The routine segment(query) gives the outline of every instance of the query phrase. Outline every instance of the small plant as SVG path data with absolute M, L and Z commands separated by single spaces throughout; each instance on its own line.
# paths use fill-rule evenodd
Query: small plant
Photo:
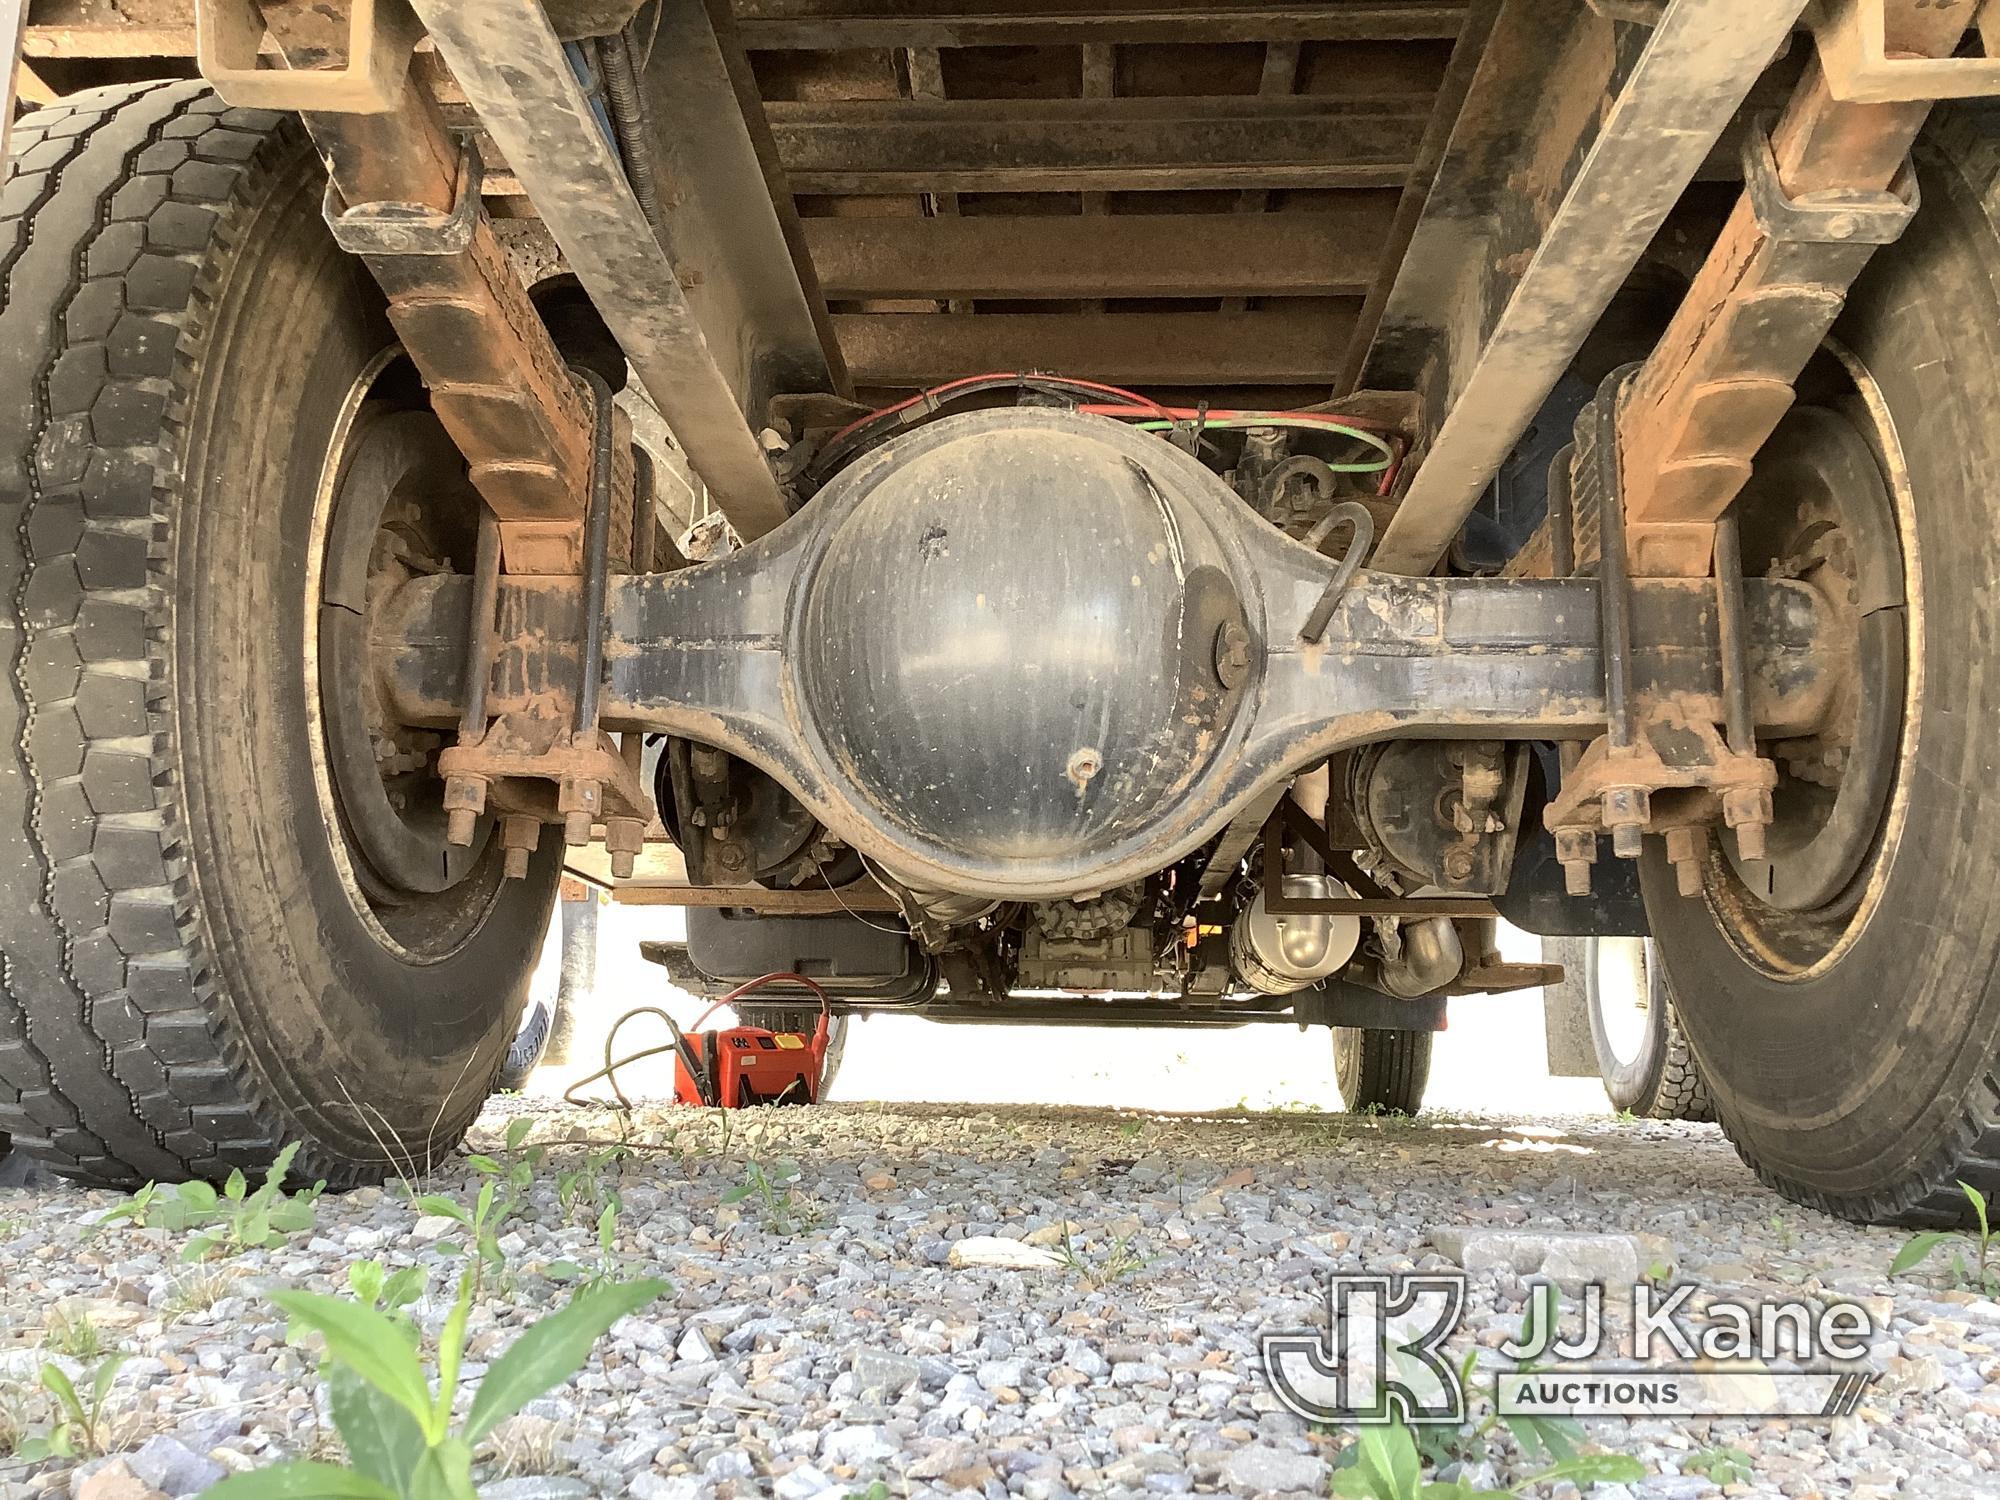
M 1994 1260 L 1995 1236 L 1990 1224 L 1987 1201 L 1981 1191 L 1960 1180 L 1957 1184 L 1973 1208 L 1977 1226 L 1976 1237 L 1941 1231 L 1923 1231 L 1913 1236 L 1895 1257 L 1889 1270 L 1892 1276 L 1902 1275 L 1916 1268 L 1943 1245 L 1954 1245 L 1952 1268 L 1955 1285 L 1973 1288 L 1986 1297 L 2000 1297 L 2000 1277 L 1990 1269 Z M 1974 1264 L 1969 1268 L 1964 1257 L 1968 1247 L 1974 1252 Z
M 271 1294 L 293 1324 L 325 1338 L 329 1409 L 348 1452 L 348 1466 L 301 1459 L 226 1479 L 207 1493 L 211 1500 L 292 1500 L 320 1496 L 347 1500 L 472 1500 L 471 1471 L 473 1448 L 502 1421 L 574 1374 L 610 1325 L 668 1290 L 658 1279 L 612 1284 L 578 1292 L 564 1307 L 529 1326 L 488 1368 L 461 1423 L 452 1420 L 477 1276 L 477 1262 L 462 1273 L 455 1301 L 437 1340 L 434 1386 L 422 1363 L 409 1320 L 384 1309 L 420 1294 L 422 1285 L 356 1266 L 349 1276 L 358 1301 L 291 1290 Z
M 229 1253 L 267 1246 L 285 1237 L 310 1230 L 316 1221 L 317 1201 L 326 1184 L 322 1181 L 301 1193 L 286 1195 L 283 1184 L 300 1147 L 296 1142 L 283 1148 L 267 1170 L 263 1183 L 252 1192 L 241 1169 L 232 1169 L 220 1193 L 210 1182 L 192 1181 L 165 1188 L 150 1182 L 98 1219 L 98 1228 L 123 1221 L 137 1227 L 160 1227 L 170 1231 L 203 1230 L 182 1250 L 183 1261 L 198 1261 L 218 1252 Z
M 556 1178 L 557 1205 L 566 1217 L 573 1216 L 579 1208 L 585 1208 L 600 1215 L 607 1201 L 602 1175 L 606 1168 L 630 1156 L 630 1149 L 624 1145 L 614 1144 L 589 1152 L 577 1167 L 558 1174 Z
M 1057 1252 L 1066 1268 L 1078 1276 L 1093 1289 L 1120 1282 L 1136 1274 L 1150 1264 L 1152 1258 L 1134 1246 L 1131 1236 L 1118 1237 L 1111 1246 L 1094 1256 L 1087 1254 L 1073 1242 L 1065 1223 L 1061 1247 Z
M 601 1209 L 596 1222 L 598 1257 L 595 1267 L 586 1267 L 575 1261 L 566 1259 L 550 1263 L 545 1273 L 552 1279 L 560 1281 L 582 1281 L 591 1286 L 603 1285 L 619 1273 L 621 1266 L 615 1252 L 620 1203 L 614 1195 Z
M 1681 1473 L 1705 1476 L 1718 1486 L 1749 1483 L 1753 1476 L 1753 1458 L 1745 1450 L 1731 1446 L 1718 1446 L 1697 1451 L 1680 1462 Z
M 1633 1483 L 1644 1477 L 1645 1469 L 1634 1459 L 1621 1455 L 1574 1455 L 1561 1460 L 1500 1490 L 1476 1488 L 1464 1480 L 1444 1483 L 1422 1479 L 1423 1462 L 1417 1441 L 1400 1422 L 1364 1428 L 1352 1448 L 1353 1462 L 1335 1473 L 1331 1492 L 1344 1500 L 1505 1500 L 1540 1485 L 1566 1481 L 1580 1488 L 1595 1483 Z
M 178 1320 L 198 1312 L 205 1312 L 237 1289 L 237 1279 L 225 1267 L 196 1267 L 176 1279 L 162 1309 L 168 1320 Z
M 1773 1214 L 1768 1222 L 1779 1244 L 1780 1252 L 1788 1255 L 1792 1252 L 1794 1241 L 1793 1231 L 1787 1220 L 1780 1214 Z
M 95 1359 L 104 1352 L 102 1334 L 85 1311 L 64 1309 L 59 1303 L 51 1313 L 44 1330 L 42 1347 L 49 1352 L 83 1360 Z
M 506 1258 L 498 1243 L 500 1228 L 510 1214 L 514 1199 L 499 1200 L 495 1181 L 489 1180 L 482 1184 L 470 1211 L 450 1197 L 433 1194 L 420 1197 L 417 1205 L 426 1213 L 452 1219 L 467 1232 L 475 1262 L 472 1270 L 476 1282 L 487 1267 L 497 1270 L 505 1267 Z M 454 1241 L 440 1241 L 438 1249 L 446 1253 L 455 1253 L 461 1247 Z
M 776 1161 L 768 1170 L 754 1159 L 747 1163 L 744 1182 L 726 1192 L 721 1200 L 725 1205 L 755 1200 L 764 1227 L 767 1231 L 788 1236 L 810 1227 L 818 1218 L 817 1210 L 795 1190 L 802 1171 L 796 1162 Z
M 92 1457 L 106 1450 L 110 1437 L 106 1412 L 109 1396 L 118 1371 L 130 1355 L 115 1352 L 99 1361 L 89 1379 L 87 1401 L 69 1377 L 53 1362 L 44 1362 L 39 1371 L 40 1385 L 56 1403 L 56 1416 L 46 1432 L 24 1437 L 15 1448 L 16 1456 L 29 1462 Z

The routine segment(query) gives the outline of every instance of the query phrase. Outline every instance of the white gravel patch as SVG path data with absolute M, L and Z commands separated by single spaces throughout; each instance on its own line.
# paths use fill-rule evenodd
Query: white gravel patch
M 1714 1128 L 1577 1118 L 1382 1122 L 1304 1113 L 1191 1119 L 1070 1110 L 836 1106 L 737 1114 L 727 1137 L 707 1112 L 645 1108 L 625 1128 L 643 1150 L 597 1173 L 622 1204 L 615 1253 L 624 1273 L 665 1276 L 673 1293 L 614 1327 L 578 1378 L 505 1425 L 481 1458 L 482 1494 L 502 1500 L 628 1495 L 644 1500 L 809 1499 L 883 1486 L 892 1498 L 1323 1494 L 1344 1434 L 1310 1430 L 1271 1396 L 1253 1359 L 1258 1334 L 1315 1322 L 1324 1270 L 1448 1269 L 1434 1235 L 1457 1228 L 1529 1227 L 1660 1236 L 1685 1279 L 1737 1299 L 1794 1295 L 1862 1300 L 1880 1322 L 1872 1359 L 1883 1375 L 1856 1416 L 1835 1422 L 1591 1422 L 1590 1440 L 1645 1464 L 1645 1481 L 1593 1490 L 1601 1500 L 1694 1500 L 1720 1487 L 1679 1467 L 1693 1451 L 1728 1444 L 1752 1454 L 1753 1478 L 1727 1494 L 1946 1500 L 2000 1494 L 2000 1305 L 1945 1286 L 1946 1274 L 1889 1280 L 1902 1232 L 1856 1229 L 1789 1206 L 1761 1189 Z M 310 1354 L 289 1346 L 267 1288 L 345 1291 L 345 1265 L 362 1256 L 433 1268 L 422 1320 L 435 1329 L 458 1271 L 450 1236 L 393 1186 L 322 1200 L 314 1230 L 278 1247 L 186 1267 L 183 1234 L 86 1223 L 121 1195 L 46 1183 L 0 1192 L 0 1420 L 46 1416 L 32 1385 L 53 1325 L 87 1320 L 105 1346 L 132 1352 L 114 1387 L 112 1460 L 32 1466 L 0 1460 L 0 1491 L 115 1499 L 196 1493 L 225 1474 L 294 1456 L 338 1457 Z M 475 1148 L 493 1149 L 511 1114 L 530 1111 L 551 1154 L 501 1241 L 509 1261 L 473 1314 L 468 1381 L 562 1290 L 543 1273 L 556 1260 L 596 1263 L 598 1198 L 584 1185 L 566 1210 L 558 1186 L 621 1128 L 614 1115 L 500 1100 L 475 1133 Z M 1496 1345 L 1520 1327 L 1529 1279 L 1504 1263 L 1473 1271 L 1470 1312 L 1449 1350 Z M 788 1202 L 723 1204 L 751 1160 L 800 1165 Z M 1057 1253 L 1052 1268 L 996 1269 L 953 1245 L 990 1236 Z M 478 1178 L 457 1162 L 420 1186 L 470 1202 Z M 1488 1461 L 1503 1484 L 1535 1469 L 1496 1432 Z

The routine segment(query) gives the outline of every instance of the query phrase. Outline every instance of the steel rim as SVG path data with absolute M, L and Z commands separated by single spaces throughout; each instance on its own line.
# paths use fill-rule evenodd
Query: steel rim
M 1914 525 L 1911 483 L 1893 418 L 1866 368 L 1847 350 L 1829 341 L 1825 356 L 1808 376 L 1821 390 L 1816 441 L 1865 443 L 1879 491 L 1823 491 L 1838 513 L 1808 515 L 1796 492 L 1778 500 L 1795 511 L 1774 524 L 1748 489 L 1743 518 L 1746 569 L 1804 576 L 1832 603 L 1856 655 L 1854 702 L 1835 714 L 1842 727 L 1807 756 L 1838 746 L 1848 751 L 1832 778 L 1822 758 L 1816 768 L 1834 795 L 1801 794 L 1797 745 L 1762 743 L 1780 767 L 1771 864 L 1795 860 L 1789 892 L 1763 869 L 1739 861 L 1732 840 L 1710 839 L 1702 896 L 1723 934 L 1748 966 L 1781 983 L 1806 983 L 1824 976 L 1851 951 L 1879 907 L 1906 818 L 1922 659 L 1921 562 Z M 1862 605 L 1892 587 L 1899 603 L 1863 614 Z M 1854 565 L 1826 571 L 1826 561 L 1850 550 Z M 1807 557 L 1819 557 L 1821 566 L 1792 572 Z
M 1590 996 L 1606 1048 L 1620 1069 L 1632 1066 L 1644 1053 L 1651 1022 L 1651 996 L 1646 939 L 1634 937 L 1601 937 L 1590 940 Z
M 380 563 L 385 530 L 408 542 L 411 520 L 422 521 L 408 480 L 436 481 L 436 445 L 414 438 L 408 412 L 381 398 L 403 365 L 398 348 L 384 350 L 358 374 L 340 408 L 316 482 L 307 550 L 308 594 L 302 655 L 313 777 L 333 863 L 349 907 L 378 945 L 407 964 L 440 963 L 461 951 L 482 928 L 502 892 L 497 861 L 483 858 L 491 823 L 484 819 L 471 851 L 448 851 L 443 838 L 442 786 L 428 769 L 443 741 L 437 736 L 410 736 L 402 753 L 422 755 L 425 765 L 390 762 L 370 785 L 356 748 L 387 730 L 394 745 L 401 727 L 387 725 L 365 664 L 370 604 L 380 604 L 387 577 Z M 374 511 L 380 523 L 360 528 L 351 520 L 355 506 Z M 461 561 L 449 547 L 435 561 L 470 565 L 469 541 Z M 356 570 L 357 535 L 368 554 Z M 420 873 L 411 860 L 423 859 L 429 873 Z M 436 846 L 427 847 L 433 823 Z

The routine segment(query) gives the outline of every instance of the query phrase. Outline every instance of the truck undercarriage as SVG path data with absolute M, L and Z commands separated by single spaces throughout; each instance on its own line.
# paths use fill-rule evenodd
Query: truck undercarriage
M 349 1181 L 456 1139 L 498 1073 L 561 870 L 691 913 L 685 961 L 704 984 L 805 974 L 849 1011 L 893 1006 L 947 1019 L 1333 1026 L 1348 1101 L 1412 1108 L 1447 999 L 1542 985 L 1560 972 L 1499 957 L 1497 919 L 1552 937 L 1648 937 L 1718 1117 L 1778 1190 L 1851 1217 L 1948 1220 L 1960 1178 L 2000 1189 L 2000 1003 L 1991 772 L 2000 276 L 1985 6 L 1969 0 L 1277 0 L 1269 4 L 908 0 L 35 0 L 20 11 L 11 140 L 0 364 L 13 647 L 7 832 L 25 876 L 4 936 L 0 1127 L 65 1172 L 102 1179 L 213 1173 L 302 1139 L 314 1172 Z

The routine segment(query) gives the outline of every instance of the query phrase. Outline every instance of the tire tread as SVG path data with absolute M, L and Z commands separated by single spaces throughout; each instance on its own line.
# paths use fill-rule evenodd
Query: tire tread
M 121 1185 L 146 1177 L 222 1176 L 233 1166 L 267 1160 L 284 1144 L 284 1118 L 263 1094 L 221 1005 L 182 836 L 175 729 L 166 689 L 172 645 L 169 539 L 193 364 L 203 344 L 217 280 L 232 259 L 232 220 L 301 149 L 295 127 L 273 112 L 230 107 L 197 82 L 166 82 L 86 91 L 17 124 L 15 166 L 0 205 L 15 230 L 0 262 L 0 403 L 22 413 L 27 440 L 0 457 L 0 501 L 18 509 L 0 525 L 0 575 L 10 587 L 19 636 L 0 699 L 19 773 L 0 801 L 25 856 L 36 898 L 0 921 L 0 1132 L 63 1175 Z M 330 1163 L 300 1162 L 303 1171 L 340 1178 Z

